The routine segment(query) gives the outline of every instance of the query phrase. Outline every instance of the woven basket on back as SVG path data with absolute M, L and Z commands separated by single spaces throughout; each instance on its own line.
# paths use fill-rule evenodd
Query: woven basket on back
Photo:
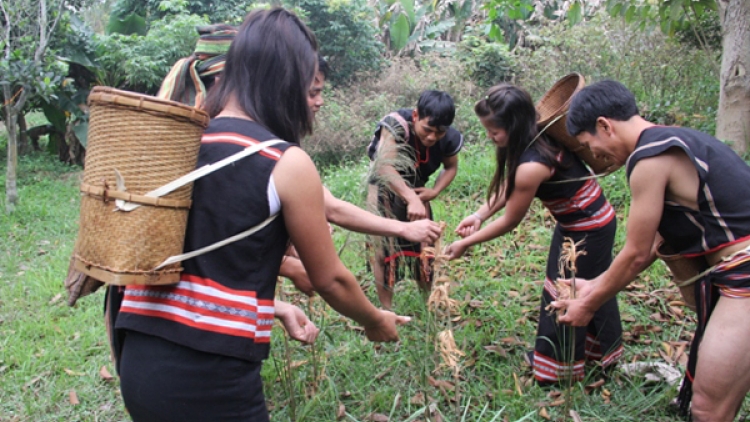
M 590 149 L 581 144 L 576 138 L 569 135 L 566 128 L 566 117 L 573 95 L 585 86 L 585 79 L 578 73 L 571 73 L 558 80 L 542 97 L 535 107 L 539 116 L 538 126 L 540 130 L 549 125 L 545 133 L 579 156 L 596 174 L 608 173 L 618 168 L 609 159 L 594 156 Z
M 209 121 L 208 114 L 189 106 L 144 95 L 103 87 L 95 87 L 89 97 L 90 115 L 88 141 L 83 179 L 79 230 L 74 257 L 76 269 L 108 284 L 170 284 L 179 281 L 180 264 L 174 264 L 158 271 L 153 271 L 165 258 L 182 253 L 192 188 L 191 183 L 157 199 L 143 195 L 194 170 L 202 133 Z M 123 199 L 141 206 L 131 211 L 116 210 L 116 199 Z M 117 173 L 122 185 L 118 187 Z

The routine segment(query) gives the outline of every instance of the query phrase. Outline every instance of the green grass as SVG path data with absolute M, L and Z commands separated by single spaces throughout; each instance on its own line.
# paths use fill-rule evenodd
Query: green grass
M 317 421 L 420 420 L 469 421 L 538 421 L 542 406 L 553 420 L 563 419 L 562 406 L 551 406 L 550 391 L 533 385 L 522 355 L 533 345 L 536 316 L 552 222 L 537 202 L 526 220 L 512 234 L 474 248 L 468 257 L 450 263 L 447 270 L 454 283 L 451 296 L 460 302 L 461 314 L 449 322 L 430 313 L 414 283 L 404 281 L 396 287 L 395 311 L 415 318 L 401 330 L 399 344 L 372 344 L 354 324 L 336 314 L 317 298 L 312 305 L 287 282 L 280 287 L 280 295 L 301 305 L 323 330 L 314 349 L 285 341 L 277 328 L 271 354 L 262 371 L 273 421 Z M 105 381 L 99 374 L 103 366 L 113 375 L 102 317 L 102 292 L 83 298 L 75 308 L 67 307 L 62 284 L 77 231 L 79 169 L 53 164 L 48 156 L 23 157 L 19 171 L 20 203 L 14 215 L 0 214 L 0 411 L 0 421 L 128 421 L 119 395 L 117 381 Z M 586 395 L 582 383 L 574 386 L 574 408 L 585 421 L 676 420 L 666 407 L 676 394 L 675 388 L 617 374 L 604 385 L 611 401 L 606 405 L 602 387 Z M 468 145 L 462 153 L 459 175 L 452 185 L 435 203 L 436 218 L 447 223 L 445 242 L 457 239 L 452 229 L 481 203 L 492 169 L 492 153 L 485 144 Z M 661 359 L 662 343 L 686 337 L 694 325 L 653 322 L 651 315 L 667 311 L 671 289 L 643 300 L 621 293 L 620 302 L 627 332 L 637 325 L 661 326 L 662 330 L 628 337 L 624 361 Z M 324 182 L 334 195 L 361 205 L 366 161 L 362 160 L 345 167 L 324 170 Z M 335 229 L 334 236 L 343 258 L 372 300 L 377 301 L 372 279 L 365 265 L 364 236 Z M 457 378 L 448 370 L 439 368 L 440 356 L 434 347 L 438 331 L 453 328 L 456 344 L 464 353 Z M 623 216 L 629 199 L 622 172 L 603 179 L 603 186 Z M 666 270 L 658 263 L 637 281 L 645 292 L 666 288 Z M 70 392 L 74 392 L 81 404 L 71 405 Z M 622 243 L 624 225 L 619 224 L 618 245 Z M 448 382 L 441 390 L 435 380 Z

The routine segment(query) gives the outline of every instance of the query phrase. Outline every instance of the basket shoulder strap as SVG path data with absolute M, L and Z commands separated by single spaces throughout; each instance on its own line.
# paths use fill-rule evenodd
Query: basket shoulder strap
M 169 257 L 155 268 L 154 271 L 161 269 L 166 266 L 199 256 L 217 249 L 245 238 L 261 230 L 273 221 L 279 214 L 272 215 L 262 222 L 255 226 L 247 230 L 230 237 L 223 240 L 191 252 Z
M 387 115 L 395 119 L 404 129 L 405 134 L 404 136 L 404 140 L 407 141 L 410 139 L 410 131 L 408 122 L 397 112 L 392 112 Z
M 272 139 L 246 148 L 234 154 L 214 163 L 203 166 L 175 180 L 145 194 L 148 197 L 160 197 L 194 181 L 241 159 L 254 154 L 268 147 L 285 142 L 280 139 Z M 141 205 L 137 203 L 133 203 L 122 200 L 117 200 L 116 203 L 118 211 L 132 211 Z

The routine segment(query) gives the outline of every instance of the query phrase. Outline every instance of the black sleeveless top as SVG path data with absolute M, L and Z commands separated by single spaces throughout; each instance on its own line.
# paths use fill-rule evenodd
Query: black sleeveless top
M 257 362 L 267 357 L 274 316 L 274 294 L 279 267 L 288 242 L 288 237 L 278 203 L 271 205 L 269 183 L 274 166 L 291 144 L 281 143 L 265 149 L 195 181 L 192 197 L 193 204 L 189 214 L 184 251 L 192 251 L 225 239 L 255 226 L 267 219 L 273 210 L 279 216 L 258 233 L 182 263 L 184 268 L 179 284 L 166 286 L 127 286 L 116 327 L 143 332 L 198 350 Z M 213 163 L 253 145 L 276 137 L 257 123 L 248 120 L 229 118 L 217 118 L 212 120 L 202 139 L 197 167 Z
M 390 115 L 384 117 L 378 124 L 367 150 L 368 156 L 371 160 L 375 159 L 380 139 L 381 131 L 384 127 L 393 132 L 397 143 L 405 146 L 404 151 L 414 164 L 414 168 L 404 169 L 398 169 L 400 175 L 413 187 L 424 187 L 429 180 L 430 176 L 440 168 L 444 158 L 453 156 L 459 153 L 463 145 L 463 137 L 460 132 L 453 127 L 449 127 L 444 137 L 431 147 L 427 148 L 418 140 L 413 127 L 412 109 L 400 109 L 396 111 L 408 125 L 409 139 L 404 139 L 406 131 L 402 124 L 397 119 Z
M 628 179 L 637 164 L 642 159 L 659 155 L 672 148 L 678 148 L 685 152 L 692 161 L 699 176 L 698 210 L 693 210 L 670 201 L 666 201 L 658 230 L 668 244 L 678 253 L 688 256 L 703 255 L 750 238 L 750 167 L 729 147 L 710 135 L 689 128 L 655 126 L 643 131 L 634 150 L 626 164 Z
M 604 195 L 598 183 L 593 179 L 582 179 L 592 174 L 577 155 L 562 147 L 553 161 L 545 158 L 532 146 L 521 155 L 520 163 L 538 162 L 553 169 L 552 177 L 540 185 L 535 194 L 555 218 L 564 230 L 581 231 L 594 230 L 605 226 L 615 218 L 615 212 Z

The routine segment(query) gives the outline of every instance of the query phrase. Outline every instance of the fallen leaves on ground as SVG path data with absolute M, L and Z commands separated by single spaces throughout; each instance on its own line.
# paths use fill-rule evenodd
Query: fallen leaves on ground
M 108 382 L 113 380 L 114 378 L 107 369 L 105 365 L 100 368 L 99 374 L 100 376 L 103 380 Z
M 69 393 L 69 403 L 72 405 L 76 405 L 80 404 L 80 402 L 75 391 L 76 390 L 70 390 Z

